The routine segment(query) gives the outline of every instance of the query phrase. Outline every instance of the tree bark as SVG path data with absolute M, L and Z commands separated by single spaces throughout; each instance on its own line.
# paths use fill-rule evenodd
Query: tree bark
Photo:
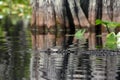
M 59 23 L 62 25 L 65 25 L 66 27 L 68 26 L 72 26 L 69 24 L 68 23 L 70 16 L 73 18 L 73 22 L 75 26 L 83 27 L 87 27 L 85 26 L 89 27 L 90 25 L 88 20 L 87 19 L 87 18 L 84 13 L 81 7 L 80 0 L 68 0 L 70 1 L 66 0 L 44 0 L 46 1 L 42 0 L 38 0 L 34 1 L 31 1 L 31 3 L 33 10 L 32 24 L 34 25 L 36 24 L 37 26 L 41 26 L 46 25 L 48 28 L 54 26 Z

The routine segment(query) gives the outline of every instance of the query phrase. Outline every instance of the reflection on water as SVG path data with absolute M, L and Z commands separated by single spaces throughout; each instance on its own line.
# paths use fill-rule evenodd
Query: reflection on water
M 118 80 L 120 79 L 116 79 L 117 75 L 116 71 L 117 69 L 117 62 L 116 64 L 117 57 L 115 56 L 91 56 L 92 61 L 91 65 L 92 65 L 91 69 L 92 67 L 92 73 L 93 79 L 92 77 L 93 80 L 97 79 L 102 80 Z
M 5 30 L 6 34 L 4 37 L 0 36 L 0 80 L 120 80 L 120 52 L 118 51 L 97 50 L 87 50 L 83 51 L 81 48 L 77 50 L 77 44 L 71 44 L 74 38 L 70 36 L 66 36 L 67 34 L 63 32 L 58 33 L 54 34 L 55 33 L 37 34 L 33 34 L 32 32 L 32 41 L 34 52 L 32 51 L 31 50 L 30 36 L 26 34 L 26 30 L 22 29 L 21 29 L 15 34 L 17 35 L 8 35 L 8 32 L 6 31 Z M 30 61 L 31 58 L 31 63 Z
M 39 56 L 35 59 L 37 60 L 39 58 L 38 62 L 36 61 L 35 62 L 32 75 L 32 80 L 119 80 L 120 78 L 119 73 L 120 73 L 119 69 L 120 61 L 120 52 L 104 51 L 105 50 L 98 51 L 100 50 L 92 51 L 86 51 L 78 53 L 75 52 L 77 51 L 61 51 L 61 49 L 57 47 L 58 48 L 54 47 L 55 48 L 49 48 L 51 49 L 46 52 L 42 51 L 37 52 L 39 53 Z M 119 54 L 117 55 L 112 55 L 114 54 Z M 104 53 L 106 54 L 103 54 Z
M 72 37 L 70 36 L 66 36 L 66 34 L 58 34 L 60 35 L 49 33 L 44 34 L 35 33 L 37 34 L 33 34 L 32 37 L 33 44 L 35 51 L 33 55 L 32 56 L 32 63 L 33 63 L 32 67 L 31 80 L 118 80 L 120 79 L 119 75 L 120 75 L 119 67 L 120 63 L 120 52 L 118 51 L 100 50 L 89 50 L 87 51 L 80 48 L 78 49 L 75 48 L 79 45 L 77 45 L 73 43 L 73 45 L 70 43 L 74 42 Z M 83 44 L 81 41 L 80 44 Z M 70 46 L 72 47 L 69 47 Z
M 0 59 L 0 80 L 20 80 L 29 79 L 29 67 L 30 55 L 29 48 L 31 47 L 27 47 L 28 45 L 25 41 L 27 40 L 21 40 L 21 38 L 19 37 L 3 37 L 3 40 L 1 36 L 0 41 L 0 56 L 1 54 Z
M 0 33 L 0 80 L 30 80 L 30 72 L 29 68 L 30 64 L 29 65 L 30 61 L 31 53 L 30 51 L 31 47 L 30 38 L 31 38 L 28 34 L 28 33 L 25 28 L 22 27 L 22 23 L 20 22 L 16 25 L 10 26 L 6 24 L 5 28 L 0 26 L 1 29 L 2 27 L 2 31 Z

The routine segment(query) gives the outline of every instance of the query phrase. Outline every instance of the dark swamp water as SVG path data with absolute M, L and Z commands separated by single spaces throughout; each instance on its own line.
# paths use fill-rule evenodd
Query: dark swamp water
M 56 34 L 49 32 L 45 34 L 38 33 L 34 34 L 30 29 L 26 28 L 20 28 L 16 25 L 18 27 L 11 27 L 13 31 L 9 31 L 11 30 L 9 27 L 9 30 L 3 29 L 1 33 L 0 34 L 0 80 L 120 80 L 120 52 L 118 51 L 98 50 L 92 51 L 94 50 L 84 50 L 81 48 L 76 48 L 76 44 L 74 45 L 70 45 L 71 43 L 72 37 L 68 36 L 62 32 Z M 32 33 L 32 37 L 31 34 L 31 33 Z

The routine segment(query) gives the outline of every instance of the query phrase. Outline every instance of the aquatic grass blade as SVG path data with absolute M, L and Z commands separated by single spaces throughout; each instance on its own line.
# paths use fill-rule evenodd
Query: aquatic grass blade
M 84 29 L 80 29 L 82 30 L 78 30 L 75 34 L 75 38 L 77 39 L 79 39 L 83 38 L 84 34 L 86 30 Z

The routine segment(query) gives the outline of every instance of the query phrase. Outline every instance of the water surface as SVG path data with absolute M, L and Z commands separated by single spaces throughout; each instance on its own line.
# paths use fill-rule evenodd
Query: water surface
M 8 35 L 8 31 L 4 31 L 4 36 L 0 36 L 0 80 L 120 80 L 120 53 L 119 51 L 115 52 L 102 50 L 91 51 L 87 51 L 87 48 L 84 52 L 82 48 L 78 49 L 76 45 L 77 44 L 73 45 L 72 44 L 73 37 L 69 36 L 65 36 L 68 34 L 62 32 L 54 34 L 54 33 L 38 34 L 28 33 L 29 29 L 20 29 L 19 31 L 14 33 L 14 35 Z M 32 42 L 31 40 L 32 37 Z

